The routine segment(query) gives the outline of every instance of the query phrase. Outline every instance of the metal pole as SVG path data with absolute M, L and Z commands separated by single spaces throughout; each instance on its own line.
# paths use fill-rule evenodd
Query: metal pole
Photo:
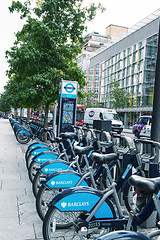
M 154 92 L 153 107 L 152 120 L 151 135 L 151 139 L 155 141 L 160 142 L 160 18 L 159 21 L 159 29 L 158 36 L 157 53 L 156 68 L 155 73 L 155 77 Z
M 154 92 L 153 107 L 152 119 L 151 134 L 151 139 L 155 141 L 160 142 L 160 107 L 160 17 L 159 20 L 158 33 L 157 50 L 157 57 L 156 62 L 155 77 Z M 157 152 L 157 157 L 155 160 L 155 162 L 158 162 L 159 156 L 159 152 L 157 148 L 156 154 Z
M 57 103 L 55 103 L 54 106 L 53 119 L 53 132 L 56 137 L 57 133 L 56 135 L 57 132 L 57 128 L 56 121 L 57 107 Z

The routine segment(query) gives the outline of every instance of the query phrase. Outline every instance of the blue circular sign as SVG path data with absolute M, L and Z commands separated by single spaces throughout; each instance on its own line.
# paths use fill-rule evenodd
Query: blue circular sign
M 74 85 L 70 83 L 66 84 L 66 86 L 64 86 L 65 91 L 69 93 L 72 93 L 75 89 Z
M 92 109 L 89 113 L 89 117 L 93 117 L 95 113 Z

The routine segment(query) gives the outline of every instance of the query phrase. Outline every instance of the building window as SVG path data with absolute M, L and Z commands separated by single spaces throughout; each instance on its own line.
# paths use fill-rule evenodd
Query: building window
M 136 62 L 137 58 L 137 52 L 135 52 L 133 53 L 133 57 L 132 61 L 135 62 Z
M 141 60 L 138 64 L 138 71 L 142 71 L 143 65 L 143 60 Z
M 156 46 L 148 46 L 150 45 L 146 46 L 146 56 L 151 57 L 155 57 L 156 53 Z
M 139 51 L 139 59 L 143 59 L 144 55 L 144 48 L 141 48 Z
M 131 48 L 129 48 L 128 47 L 127 52 L 128 55 L 131 54 Z
M 136 51 L 136 43 L 133 47 L 133 51 Z
M 128 55 L 127 60 L 127 65 L 130 65 L 131 63 L 131 55 Z
M 123 70 L 122 76 L 125 77 L 126 73 L 126 68 L 124 69 Z
M 129 82 L 130 78 L 131 77 L 127 77 L 126 80 L 126 86 L 129 86 L 130 80 Z
M 131 75 L 130 74 L 131 67 L 129 67 L 131 66 L 127 67 L 127 76 Z
M 126 67 L 126 63 L 127 61 L 125 57 L 123 60 L 123 67 Z
M 155 66 L 156 60 L 155 58 L 146 58 L 145 65 L 145 69 L 154 70 L 155 70 Z

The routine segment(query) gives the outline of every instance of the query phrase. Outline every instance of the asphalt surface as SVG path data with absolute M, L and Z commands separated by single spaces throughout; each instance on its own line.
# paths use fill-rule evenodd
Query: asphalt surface
M 13 131 L 8 119 L 0 119 L 0 184 L 0 240 L 42 240 L 42 222 L 38 216 L 35 205 L 35 200 L 34 196 L 32 192 L 32 185 L 28 177 L 28 172 L 26 168 L 25 161 L 25 152 L 28 146 L 31 142 L 25 145 L 19 144 L 16 139 Z M 140 228 L 139 231 L 146 234 L 149 226 L 147 224 L 146 227 Z M 130 130 L 123 132 L 131 132 Z M 152 228 L 148 230 L 152 231 Z

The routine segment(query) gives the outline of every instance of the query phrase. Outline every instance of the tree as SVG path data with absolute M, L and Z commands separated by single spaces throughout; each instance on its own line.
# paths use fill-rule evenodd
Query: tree
M 113 108 L 117 109 L 118 108 L 122 108 L 126 107 L 127 101 L 128 103 L 128 98 L 129 96 L 124 89 L 121 89 L 119 84 L 118 81 L 116 81 L 114 80 L 110 87 L 111 89 L 110 94 L 111 102 L 113 106 Z
M 80 46 L 83 42 L 83 34 L 85 22 L 88 19 L 92 20 L 95 15 L 97 8 L 104 10 L 100 4 L 96 7 L 93 3 L 89 8 L 85 7 L 82 7 L 82 0 L 46 0 L 38 1 L 38 5 L 32 7 L 31 1 L 29 0 L 23 4 L 19 1 L 12 1 L 12 5 L 9 9 L 12 14 L 15 10 L 20 13 L 20 18 L 26 18 L 26 22 L 21 31 L 16 34 L 17 39 L 14 44 L 11 50 L 6 52 L 6 57 L 8 58 L 9 68 L 7 73 L 10 78 L 14 76 L 15 81 L 19 83 L 23 82 L 22 86 L 27 86 L 27 89 L 23 88 L 22 90 L 25 96 L 25 104 L 32 102 L 35 106 L 40 105 L 45 106 L 46 111 L 45 118 L 45 127 L 47 123 L 48 113 L 48 108 L 50 103 L 54 103 L 58 99 L 59 84 L 62 79 L 77 81 L 81 90 L 85 84 L 85 76 L 78 66 L 76 59 L 81 50 Z
M 11 106 L 8 100 L 9 99 L 9 95 L 7 91 L 5 92 L 0 95 L 0 111 L 4 112 L 5 114 L 6 116 L 9 111 L 10 113 L 11 107 Z

